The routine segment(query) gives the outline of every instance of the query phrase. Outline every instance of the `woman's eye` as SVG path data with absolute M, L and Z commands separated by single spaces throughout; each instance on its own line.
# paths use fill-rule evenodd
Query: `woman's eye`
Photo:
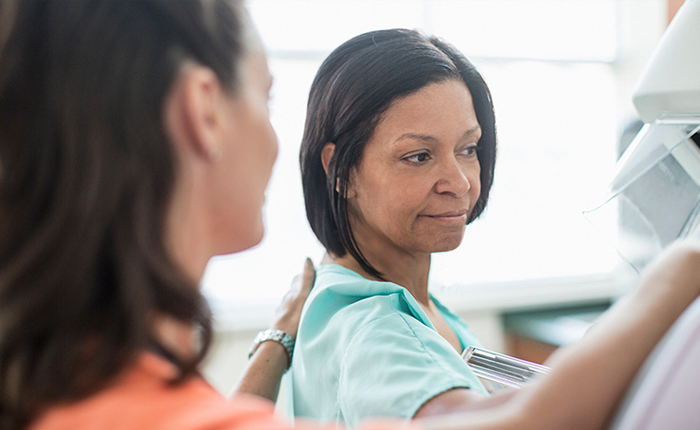
M 476 145 L 472 145 L 465 148 L 461 151 L 460 152 L 461 155 L 465 155 L 469 157 L 473 157 L 477 155 L 478 150 L 478 146 Z
M 415 163 L 421 163 L 425 161 L 429 158 L 429 154 L 426 152 L 422 152 L 424 153 L 420 153 L 414 154 L 404 158 L 404 160 Z

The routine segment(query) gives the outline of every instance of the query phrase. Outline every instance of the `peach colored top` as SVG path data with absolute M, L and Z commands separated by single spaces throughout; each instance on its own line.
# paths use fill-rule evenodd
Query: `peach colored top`
M 167 381 L 175 375 L 176 369 L 172 364 L 152 353 L 143 353 L 134 367 L 119 376 L 112 385 L 90 397 L 75 403 L 53 406 L 32 423 L 28 430 L 74 430 L 78 429 L 107 430 L 127 429 L 132 430 L 237 430 L 290 429 L 290 425 L 274 415 L 274 405 L 266 400 L 248 395 L 240 395 L 228 400 L 219 394 L 214 388 L 201 378 L 192 378 L 183 384 L 173 387 L 168 386 Z M 375 421 L 366 427 L 376 430 L 382 429 L 395 430 L 406 427 L 406 423 L 394 421 Z M 321 426 L 298 420 L 294 428 L 300 430 L 323 430 Z

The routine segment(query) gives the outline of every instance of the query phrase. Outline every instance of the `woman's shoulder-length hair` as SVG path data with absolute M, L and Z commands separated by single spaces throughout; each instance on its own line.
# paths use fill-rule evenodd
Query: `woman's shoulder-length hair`
M 240 0 L 152 0 L 130 1 L 94 0 L 26 0 L 0 3 L 0 226 L 0 316 L 0 428 L 21 429 L 43 408 L 60 401 L 73 401 L 97 391 L 145 349 L 156 349 L 169 356 L 180 371 L 180 380 L 194 373 L 207 350 L 213 330 L 209 308 L 199 289 L 172 257 L 166 234 L 166 221 L 178 174 L 176 155 L 163 121 L 163 105 L 183 67 L 195 63 L 209 68 L 233 95 L 239 86 L 239 66 L 247 49 L 244 38 L 245 12 Z M 198 328 L 200 349 L 194 358 L 176 356 L 153 336 L 152 315 L 164 315 Z

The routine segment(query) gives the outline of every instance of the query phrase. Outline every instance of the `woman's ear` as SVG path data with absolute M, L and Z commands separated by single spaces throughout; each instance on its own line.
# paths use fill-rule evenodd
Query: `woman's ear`
M 166 102 L 165 112 L 167 127 L 172 136 L 173 140 L 185 145 L 196 154 L 210 161 L 215 162 L 222 158 L 225 135 L 223 102 L 226 96 L 223 88 L 216 75 L 211 69 L 200 66 L 193 66 L 184 70 L 174 86 Z
M 335 150 L 335 144 L 330 142 L 325 144 L 322 150 L 321 155 L 321 159 L 324 170 L 326 175 L 328 175 L 329 166 Z
M 328 177 L 329 167 L 334 154 L 335 148 L 335 144 L 330 142 L 325 144 L 322 150 L 321 155 L 321 159 L 324 170 L 327 177 Z M 336 192 L 339 192 L 339 180 L 336 180 L 335 188 Z
M 327 177 L 328 174 L 330 162 L 334 154 L 335 148 L 335 144 L 330 142 L 326 143 L 322 150 L 321 157 L 322 164 Z M 356 194 L 352 186 L 352 178 L 350 178 L 346 192 L 346 198 L 353 198 Z M 335 187 L 336 192 L 339 192 L 339 178 L 336 182 Z

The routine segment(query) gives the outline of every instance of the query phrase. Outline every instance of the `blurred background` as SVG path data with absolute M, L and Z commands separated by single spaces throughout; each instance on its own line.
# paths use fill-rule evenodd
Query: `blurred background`
M 266 46 L 274 82 L 271 101 L 272 121 L 279 137 L 279 155 L 266 197 L 266 235 L 260 245 L 244 253 L 212 259 L 203 278 L 203 290 L 214 310 L 218 338 L 203 370 L 214 386 L 227 394 L 244 368 L 248 349 L 257 331 L 267 327 L 275 307 L 308 256 L 318 265 L 324 252 L 309 227 L 305 216 L 298 161 L 309 87 L 321 62 L 333 49 L 351 37 L 370 30 L 400 27 L 413 28 L 441 37 L 459 48 L 479 69 L 493 93 L 500 147 L 491 199 L 486 212 L 468 228 L 463 244 L 455 251 L 434 255 L 430 282 L 433 293 L 465 319 L 487 347 L 541 363 L 555 349 L 579 338 L 598 314 L 632 286 L 637 275 L 617 253 L 609 236 L 617 224 L 614 214 L 593 228 L 581 213 L 598 205 L 605 197 L 617 158 L 640 126 L 630 97 L 644 66 L 682 0 L 247 0 L 246 4 Z

